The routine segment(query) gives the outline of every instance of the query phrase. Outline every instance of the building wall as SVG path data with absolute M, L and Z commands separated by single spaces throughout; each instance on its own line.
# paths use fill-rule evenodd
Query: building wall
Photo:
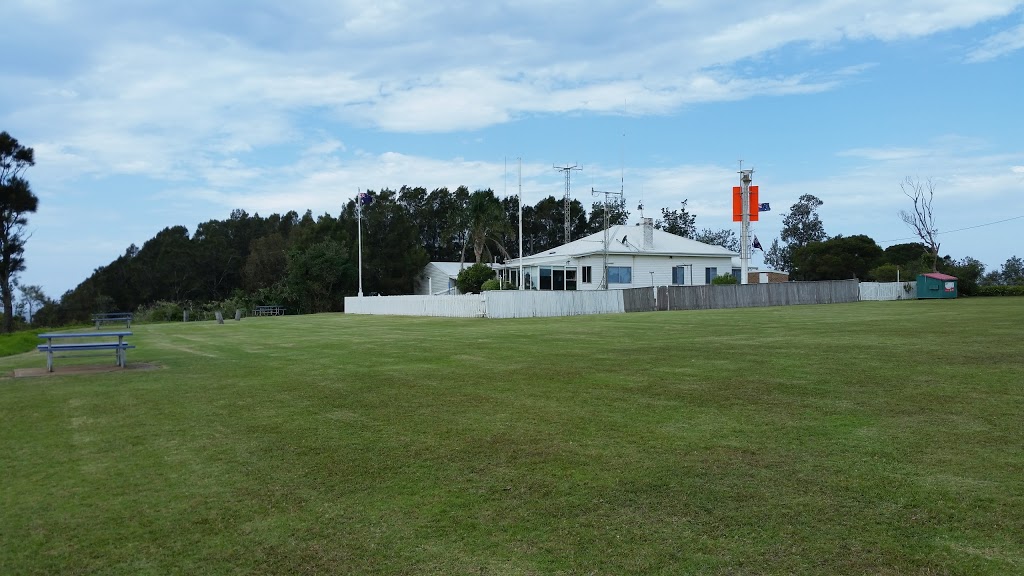
M 760 283 L 760 274 L 767 274 L 767 283 L 789 282 L 789 277 L 787 273 L 772 271 L 770 272 L 754 271 L 748 271 L 748 283 L 753 284 Z
M 450 277 L 444 272 L 432 264 L 428 264 L 417 281 L 415 288 L 414 295 L 431 295 L 431 291 L 435 293 L 441 292 L 449 288 Z M 458 293 L 454 289 L 451 294 Z
M 725 257 L 714 258 L 654 256 L 609 255 L 608 266 L 627 266 L 632 268 L 632 282 L 628 284 L 610 283 L 609 289 L 619 289 L 673 285 L 673 267 L 686 266 L 685 285 L 706 285 L 706 267 L 716 267 L 718 275 L 726 275 L 731 273 L 731 258 Z M 598 255 L 573 260 L 580 267 L 578 290 L 595 290 L 600 288 L 603 263 L 603 255 Z M 593 281 L 588 284 L 582 282 L 582 266 L 591 266 L 593 273 Z

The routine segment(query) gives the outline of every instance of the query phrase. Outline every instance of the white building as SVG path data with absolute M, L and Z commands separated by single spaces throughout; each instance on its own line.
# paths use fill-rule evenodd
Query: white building
M 474 262 L 429 262 L 415 282 L 414 295 L 456 295 L 460 293 L 456 287 L 456 280 L 460 272 L 465 268 L 472 266 Z M 489 265 L 493 268 L 497 265 Z
M 639 225 L 619 225 L 538 254 L 508 261 L 498 269 L 505 279 L 518 285 L 518 276 L 521 263 L 526 290 L 580 290 L 619 289 L 649 286 L 710 284 L 715 276 L 734 274 L 732 260 L 738 254 L 723 247 L 706 244 L 655 229 L 651 218 L 644 218 Z M 607 285 L 602 271 L 607 267 Z

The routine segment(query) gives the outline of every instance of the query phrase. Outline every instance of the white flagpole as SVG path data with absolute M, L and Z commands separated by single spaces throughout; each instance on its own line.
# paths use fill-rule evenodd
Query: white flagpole
M 357 199 L 356 197 L 357 211 L 358 249 L 358 297 L 363 297 L 362 282 L 362 258 L 361 235 L 361 205 L 362 203 L 361 192 L 359 188 L 357 188 Z
M 519 222 L 519 289 L 524 291 L 523 262 L 523 209 L 522 198 L 521 175 L 521 157 L 519 157 L 518 178 L 518 186 Z

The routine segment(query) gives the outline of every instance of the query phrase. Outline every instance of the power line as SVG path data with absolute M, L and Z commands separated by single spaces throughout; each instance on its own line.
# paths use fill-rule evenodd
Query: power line
M 1021 215 L 993 222 L 946 231 L 940 231 L 936 232 L 937 235 L 948 234 L 956 232 L 984 227 L 997 224 L 1024 218 L 1024 215 Z M 894 242 L 904 240 L 913 240 L 918 238 L 916 237 L 909 237 L 878 241 L 882 243 Z

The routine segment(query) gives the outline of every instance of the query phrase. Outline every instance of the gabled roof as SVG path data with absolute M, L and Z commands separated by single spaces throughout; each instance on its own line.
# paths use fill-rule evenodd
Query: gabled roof
M 922 274 L 923 276 L 939 280 L 947 281 L 950 280 L 957 280 L 957 277 L 937 272 L 928 273 Z
M 455 262 L 438 262 L 437 261 L 428 263 L 428 266 L 433 266 L 438 269 L 441 273 L 445 274 L 452 278 L 456 278 L 463 268 L 467 268 L 474 265 L 474 262 L 467 262 L 463 263 Z M 488 264 L 491 268 L 495 268 L 495 264 Z
M 653 243 L 651 248 L 644 248 L 644 230 L 642 225 L 617 225 L 608 228 L 608 251 L 609 255 L 689 256 L 729 258 L 739 255 L 723 247 L 707 244 L 659 230 L 653 229 Z M 544 252 L 524 257 L 523 264 L 534 264 L 540 262 L 554 262 L 604 253 L 604 230 Z M 505 266 L 519 265 L 518 258 L 506 261 Z

